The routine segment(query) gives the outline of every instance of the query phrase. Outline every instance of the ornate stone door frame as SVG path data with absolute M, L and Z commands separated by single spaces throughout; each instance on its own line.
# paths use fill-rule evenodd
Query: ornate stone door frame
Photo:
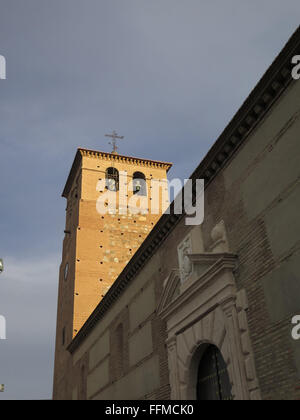
M 260 395 L 251 346 L 246 311 L 248 307 L 245 291 L 237 291 L 234 274 L 237 263 L 237 257 L 233 254 L 225 252 L 217 253 L 188 254 L 191 263 L 190 276 L 185 273 L 185 279 L 183 283 L 178 270 L 173 270 L 165 281 L 164 290 L 158 309 L 160 316 L 166 320 L 168 336 L 167 342 L 171 392 L 171 399 L 190 400 L 196 399 L 196 387 L 198 366 L 207 344 L 213 344 L 219 348 L 227 365 L 232 389 L 233 398 L 237 400 L 253 400 L 260 399 Z

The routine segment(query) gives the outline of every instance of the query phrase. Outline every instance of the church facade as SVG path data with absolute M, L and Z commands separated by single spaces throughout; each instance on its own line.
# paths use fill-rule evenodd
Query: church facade
M 291 333 L 293 316 L 300 315 L 300 243 L 299 235 L 300 181 L 300 82 L 292 78 L 292 58 L 300 53 L 300 30 L 297 30 L 191 176 L 192 180 L 205 179 L 205 218 L 201 226 L 187 226 L 184 215 L 177 215 L 172 204 L 170 214 L 163 214 L 157 222 L 145 220 L 139 226 L 149 226 L 142 241 L 137 245 L 131 258 L 126 257 L 115 273 L 106 272 L 110 287 L 89 305 L 89 295 L 76 304 L 76 293 L 83 294 L 91 273 L 97 274 L 89 260 L 92 251 L 87 244 L 101 222 L 100 217 L 92 223 L 81 252 L 87 262 L 79 276 L 73 271 L 70 275 L 71 291 L 64 295 L 63 275 L 66 259 L 62 265 L 59 308 L 54 391 L 54 399 L 113 400 L 135 399 L 218 400 L 249 400 L 300 399 L 300 340 L 294 339 Z M 79 241 L 72 245 L 74 265 L 80 264 Z M 157 162 L 160 170 L 165 177 L 170 164 Z M 69 335 L 62 340 L 64 325 L 69 322 Z M 115 159 L 115 168 L 122 169 L 118 156 L 106 156 Z M 91 218 L 91 211 L 87 209 L 82 222 Z M 94 188 L 95 179 L 85 189 Z M 74 229 L 79 229 L 77 213 Z M 68 187 L 64 195 L 70 200 Z

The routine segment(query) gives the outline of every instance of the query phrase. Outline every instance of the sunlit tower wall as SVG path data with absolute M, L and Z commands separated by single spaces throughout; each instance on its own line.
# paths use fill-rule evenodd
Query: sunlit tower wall
M 55 383 L 63 373 L 66 355 L 66 348 L 99 303 L 113 283 L 150 232 L 168 205 L 167 173 L 171 167 L 170 163 L 125 156 L 114 153 L 108 153 L 82 149 L 78 149 L 63 194 L 67 201 L 65 235 L 63 242 L 62 262 L 60 268 L 58 302 L 55 367 Z M 122 206 L 121 213 L 124 213 L 123 198 L 128 199 L 129 208 L 133 195 L 135 201 L 139 196 L 149 210 L 147 214 L 133 214 L 128 207 L 126 214 L 120 214 L 119 207 Z M 107 196 L 115 195 L 117 210 L 114 214 L 108 205 L 106 214 L 100 214 L 99 209 L 99 202 Z M 160 180 L 162 190 L 155 214 L 151 213 L 153 184 L 156 180 Z M 124 192 L 123 178 L 122 174 L 128 174 Z

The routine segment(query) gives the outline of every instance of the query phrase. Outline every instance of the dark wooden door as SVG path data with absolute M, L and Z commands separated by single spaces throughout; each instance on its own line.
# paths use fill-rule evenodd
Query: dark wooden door
M 197 400 L 232 400 L 231 387 L 226 364 L 220 352 L 217 347 L 210 345 L 204 353 L 199 365 L 198 373 L 197 392 Z

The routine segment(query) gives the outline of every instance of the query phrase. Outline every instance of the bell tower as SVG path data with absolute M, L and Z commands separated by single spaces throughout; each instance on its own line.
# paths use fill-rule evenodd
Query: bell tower
M 67 199 L 65 234 L 63 243 L 62 262 L 60 267 L 57 320 L 54 384 L 54 395 L 63 395 L 64 373 L 67 365 L 68 355 L 66 348 L 91 314 L 154 226 L 168 205 L 167 174 L 172 165 L 169 163 L 119 155 L 115 152 L 109 153 L 79 148 L 77 152 L 62 196 Z M 159 202 L 159 209 L 155 213 L 151 212 L 152 200 L 151 194 L 154 180 L 160 180 L 164 192 Z M 130 203 L 133 199 L 142 199 L 148 211 L 137 214 L 131 211 Z M 114 198 L 116 205 L 116 210 L 111 209 L 105 200 L 106 196 Z M 103 213 L 103 207 L 107 206 L 107 211 Z

